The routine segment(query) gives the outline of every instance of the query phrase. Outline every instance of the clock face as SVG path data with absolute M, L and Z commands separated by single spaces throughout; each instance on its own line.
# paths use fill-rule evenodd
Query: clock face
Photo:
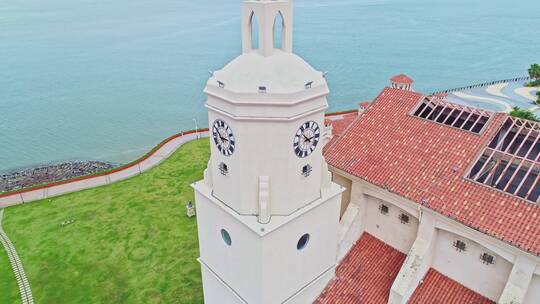
M 301 158 L 304 158 L 311 154 L 315 149 L 319 141 L 320 137 L 320 131 L 319 127 L 317 123 L 313 121 L 308 121 L 301 125 L 295 135 L 293 142 L 293 148 L 296 155 Z
M 235 147 L 235 140 L 234 135 L 231 128 L 222 120 L 218 119 L 213 123 L 212 130 L 212 135 L 215 143 L 218 149 L 223 155 L 228 156 L 232 155 L 234 151 Z

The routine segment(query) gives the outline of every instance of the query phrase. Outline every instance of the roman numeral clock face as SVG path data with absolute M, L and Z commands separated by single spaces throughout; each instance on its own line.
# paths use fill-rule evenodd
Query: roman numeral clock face
M 296 155 L 301 158 L 304 158 L 310 155 L 315 149 L 319 141 L 320 137 L 320 131 L 319 127 L 317 123 L 313 121 L 308 121 L 301 125 L 295 135 L 293 142 L 293 148 Z
M 229 156 L 233 154 L 235 147 L 235 140 L 234 135 L 231 128 L 222 120 L 218 119 L 213 123 L 212 130 L 212 134 L 214 142 L 221 153 L 226 156 Z

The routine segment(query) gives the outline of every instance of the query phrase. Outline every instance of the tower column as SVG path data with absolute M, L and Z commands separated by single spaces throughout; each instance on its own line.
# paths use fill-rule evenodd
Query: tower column
M 205 304 L 237 303 L 274 304 L 312 303 L 333 277 L 337 259 L 337 239 L 342 188 L 331 182 L 330 174 L 322 153 L 324 144 L 324 112 L 327 107 L 328 86 L 322 74 L 292 52 L 292 0 L 248 0 L 243 2 L 242 15 L 242 54 L 212 75 L 206 85 L 211 157 L 203 180 L 194 184 L 200 254 Z M 255 23 L 258 27 L 258 49 L 252 49 Z M 273 44 L 281 28 L 281 49 Z

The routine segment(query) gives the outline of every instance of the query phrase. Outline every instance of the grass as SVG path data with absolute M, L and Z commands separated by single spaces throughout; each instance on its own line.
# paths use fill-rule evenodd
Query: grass
M 6 209 L 4 215 L 4 229 L 13 242 L 20 256 L 29 279 L 35 302 L 40 303 L 203 303 L 200 269 L 196 259 L 199 255 L 195 217 L 190 219 L 185 216 L 185 203 L 193 198 L 193 190 L 188 185 L 201 178 L 209 156 L 208 140 L 198 140 L 187 143 L 159 166 L 143 174 L 118 183 Z M 13 275 L 2 267 L 0 271 L 0 282 L 13 280 Z M 13 303 L 13 299 L 0 291 L 0 303 Z M 75 220 L 72 224 L 62 227 L 61 223 L 67 220 Z M 13 286 L 6 286 L 10 291 Z
M 20 297 L 18 292 L 18 288 L 16 282 L 15 277 L 12 271 L 7 254 L 2 245 L 0 243 L 0 303 L 20 303 Z

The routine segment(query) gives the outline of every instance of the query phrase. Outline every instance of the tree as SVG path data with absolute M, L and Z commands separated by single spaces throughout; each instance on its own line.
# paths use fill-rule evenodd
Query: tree
M 512 111 L 508 114 L 515 117 L 516 117 L 525 119 L 533 121 L 539 121 L 538 117 L 537 117 L 531 112 L 525 109 L 521 109 L 518 107 L 514 107 Z
M 530 68 L 528 70 L 529 75 L 531 79 L 532 80 L 536 80 L 540 79 L 540 65 L 538 64 L 532 64 Z

